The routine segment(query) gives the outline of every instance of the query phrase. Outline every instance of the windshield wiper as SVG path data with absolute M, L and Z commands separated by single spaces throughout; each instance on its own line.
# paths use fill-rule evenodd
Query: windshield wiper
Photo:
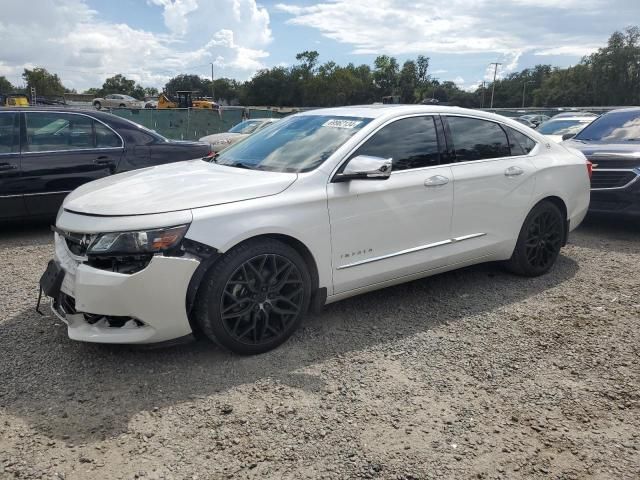
M 255 167 L 255 165 L 248 164 L 243 162 L 233 162 L 235 163 L 225 164 L 221 164 L 221 165 L 238 168 L 248 169 L 253 170 Z

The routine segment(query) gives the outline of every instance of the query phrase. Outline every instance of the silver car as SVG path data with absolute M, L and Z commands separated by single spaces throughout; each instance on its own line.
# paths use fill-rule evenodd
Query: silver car
M 144 103 L 128 95 L 120 94 L 110 94 L 102 98 L 95 98 L 92 103 L 95 108 L 99 110 L 104 107 L 113 108 L 144 108 Z
M 279 120 L 275 118 L 263 118 L 259 119 L 252 119 L 243 121 L 233 127 L 227 132 L 209 135 L 198 139 L 200 141 L 211 143 L 213 151 L 217 152 L 222 150 L 230 145 L 238 142 L 257 132 Z

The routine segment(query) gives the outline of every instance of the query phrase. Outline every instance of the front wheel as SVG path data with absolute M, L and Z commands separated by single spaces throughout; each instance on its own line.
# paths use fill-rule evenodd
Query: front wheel
M 102 107 L 101 103 L 99 102 L 94 102 L 94 105 L 95 109 L 100 110 Z
M 311 294 L 311 281 L 308 267 L 296 250 L 276 240 L 268 239 L 245 242 L 229 251 L 206 275 L 196 302 L 196 320 L 204 333 L 221 346 L 236 353 L 246 355 L 266 352 L 285 342 L 299 326 L 308 308 Z
M 542 201 L 535 206 L 527 216 L 521 229 L 513 255 L 506 263 L 506 267 L 511 271 L 519 275 L 534 277 L 548 272 L 554 264 L 560 252 L 565 234 L 566 225 L 562 213 L 556 205 L 548 201 Z

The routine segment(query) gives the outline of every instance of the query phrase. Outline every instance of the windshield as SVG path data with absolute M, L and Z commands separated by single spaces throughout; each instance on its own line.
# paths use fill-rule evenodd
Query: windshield
M 592 141 L 624 142 L 631 141 L 640 141 L 640 110 L 635 110 L 631 111 L 621 111 L 608 113 L 600 117 L 579 133 L 575 138 L 579 140 Z
M 369 122 L 369 118 L 317 115 L 302 115 L 289 117 L 274 123 L 271 127 L 259 131 L 245 140 L 226 149 L 215 159 L 218 164 L 237 167 L 282 172 L 304 172 L 312 170 L 320 165 L 345 142 Z
M 257 127 L 263 122 L 260 120 L 246 120 L 236 125 L 229 130 L 230 133 L 250 134 L 257 129 Z
M 132 101 L 136 101 L 136 99 L 130 96 L 126 95 L 122 95 L 122 98 L 126 100 Z
M 543 123 L 538 129 L 539 133 L 546 135 L 561 135 L 578 132 L 588 124 L 590 123 L 590 120 L 575 119 L 573 120 L 564 119 L 562 120 L 553 120 Z

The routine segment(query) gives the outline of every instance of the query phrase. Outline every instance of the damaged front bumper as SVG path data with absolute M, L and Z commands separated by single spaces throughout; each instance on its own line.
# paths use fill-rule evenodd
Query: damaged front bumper
M 185 257 L 167 257 L 159 255 L 153 256 L 146 267 L 134 274 L 126 274 L 95 268 L 82 263 L 70 253 L 63 238 L 55 234 L 55 260 L 65 273 L 60 289 L 60 295 L 52 300 L 52 309 L 57 316 L 68 325 L 68 336 L 74 340 L 101 343 L 141 344 L 163 342 L 176 339 L 192 333 L 186 310 L 186 298 L 188 286 L 193 274 L 200 263 L 197 259 Z

